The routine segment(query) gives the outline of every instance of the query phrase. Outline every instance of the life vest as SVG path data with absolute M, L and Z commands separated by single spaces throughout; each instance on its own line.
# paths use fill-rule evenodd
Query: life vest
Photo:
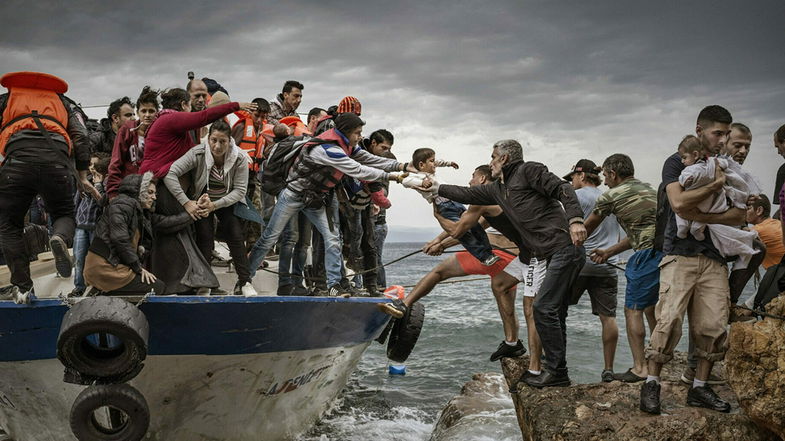
M 338 145 L 347 156 L 351 156 L 352 150 L 345 142 L 343 138 L 334 129 L 324 133 L 318 138 L 314 138 L 307 144 L 303 148 L 301 154 L 292 169 L 293 177 L 290 181 L 303 178 L 306 180 L 304 191 L 322 192 L 326 193 L 342 181 L 344 173 L 337 169 L 328 165 L 319 164 L 312 160 L 307 153 L 313 148 L 321 148 L 321 144 L 331 144 Z
M 246 152 L 251 159 L 249 163 L 249 169 L 254 172 L 259 172 L 259 161 L 265 159 L 267 151 L 265 147 L 272 144 L 273 134 L 273 126 L 264 122 L 262 128 L 262 132 L 258 133 L 253 123 L 253 119 L 249 112 L 240 110 L 234 113 L 239 119 L 234 125 L 233 128 L 239 124 L 244 123 L 244 127 L 243 136 L 238 145 L 242 150 Z
M 45 131 L 58 134 L 65 139 L 70 155 L 72 147 L 71 141 L 66 129 L 68 122 L 68 112 L 60 96 L 67 91 L 68 87 L 65 81 L 55 76 L 43 73 L 29 72 L 15 72 L 4 74 L 0 80 L 0 84 L 9 90 L 6 106 L 2 114 L 2 126 L 0 126 L 0 160 L 4 159 L 6 152 L 6 147 L 11 136 L 23 130 Z

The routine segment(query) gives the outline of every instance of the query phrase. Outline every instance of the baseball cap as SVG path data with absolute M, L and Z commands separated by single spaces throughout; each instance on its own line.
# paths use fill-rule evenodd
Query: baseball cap
M 588 159 L 580 159 L 572 168 L 571 172 L 564 176 L 563 179 L 568 181 L 572 181 L 572 175 L 579 172 L 590 173 L 598 175 L 602 170 L 592 161 Z

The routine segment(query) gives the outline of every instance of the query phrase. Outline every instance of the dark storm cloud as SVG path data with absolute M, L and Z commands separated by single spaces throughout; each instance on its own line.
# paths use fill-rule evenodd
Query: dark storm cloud
M 205 2 L 139 1 L 124 3 L 91 1 L 23 2 L 6 0 L 0 4 L 0 14 L 7 18 L 0 30 L 0 71 L 31 69 L 53 72 L 69 80 L 72 97 L 85 104 L 103 104 L 120 95 L 134 96 L 144 83 L 159 87 L 184 86 L 186 70 L 218 79 L 236 99 L 272 98 L 286 79 L 295 78 L 306 84 L 302 112 L 315 105 L 326 107 L 346 95 L 360 96 L 370 128 L 384 126 L 394 129 L 404 156 L 419 145 L 441 145 L 449 138 L 452 156 L 474 163 L 485 159 L 487 147 L 497 138 L 516 137 L 523 140 L 531 157 L 545 162 L 557 172 L 566 171 L 578 156 L 591 156 L 599 163 L 609 152 L 628 151 L 646 178 L 655 183 L 662 160 L 683 135 L 694 129 L 695 115 L 705 104 L 725 104 L 738 119 L 749 123 L 755 134 L 750 166 L 757 167 L 765 188 L 774 172 L 769 164 L 777 161 L 770 146 L 771 133 L 785 120 L 782 109 L 785 95 L 782 19 L 785 15 L 785 1 L 645 2 L 462 1 L 394 2 L 344 1 L 298 2 Z

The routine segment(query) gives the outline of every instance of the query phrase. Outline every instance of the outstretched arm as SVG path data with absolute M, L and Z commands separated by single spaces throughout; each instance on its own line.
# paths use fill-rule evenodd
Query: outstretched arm
M 458 221 L 452 221 L 442 216 L 438 211 L 436 205 L 434 205 L 434 216 L 437 220 L 442 228 L 452 237 L 457 239 L 461 237 L 470 229 L 479 222 L 482 215 L 482 206 L 471 206 L 463 213 Z
M 494 184 L 476 185 L 471 187 L 466 187 L 446 184 L 438 185 L 434 184 L 439 195 L 454 201 L 467 204 L 478 205 L 495 205 L 500 202 L 495 199 Z

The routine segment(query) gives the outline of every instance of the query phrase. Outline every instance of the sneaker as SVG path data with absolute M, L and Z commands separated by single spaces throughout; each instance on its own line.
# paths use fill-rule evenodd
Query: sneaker
M 494 264 L 500 259 L 498 255 L 493 254 L 492 256 L 488 258 L 481 262 L 482 264 L 486 266 L 490 266 Z
M 72 297 L 79 297 L 83 296 L 85 291 L 84 289 L 75 287 L 71 292 L 67 294 L 67 297 L 71 298 Z
M 687 405 L 695 407 L 702 407 L 721 412 L 728 413 L 732 406 L 726 401 L 721 399 L 713 390 L 710 386 L 706 385 L 701 387 L 691 387 L 688 392 L 687 397 Z
M 359 290 L 353 286 L 353 285 L 349 280 L 345 278 L 340 281 L 340 286 L 343 291 L 350 294 L 352 296 L 359 296 L 360 294 Z
M 608 383 L 614 381 L 615 377 L 613 370 L 609 369 L 604 369 L 601 374 L 601 378 L 602 382 L 606 382 Z
M 351 293 L 346 290 L 339 284 L 332 285 L 327 291 L 327 297 L 338 297 L 347 298 L 351 297 Z
M 288 284 L 284 284 L 286 285 L 282 285 L 278 286 L 277 291 L 277 295 L 280 296 L 290 296 L 292 295 L 295 288 L 294 285 Z
M 10 297 L 9 300 L 13 300 L 15 304 L 30 304 L 32 300 L 36 299 L 33 289 L 28 290 L 24 290 L 16 286 L 12 286 L 7 294 Z
M 246 296 L 258 296 L 258 292 L 255 289 L 251 283 L 245 283 L 241 288 L 241 295 Z
M 502 358 L 511 357 L 518 357 L 523 355 L 526 353 L 526 349 L 523 345 L 521 340 L 517 340 L 516 345 L 512 346 L 503 341 L 498 346 L 496 351 L 491 354 L 490 359 L 491 362 L 494 362 Z
M 58 274 L 62 277 L 70 277 L 72 272 L 73 264 L 73 260 L 68 250 L 68 248 L 63 238 L 58 235 L 53 235 L 50 239 L 49 243 L 55 262 L 55 267 Z
M 684 371 L 680 379 L 684 384 L 692 385 L 695 377 L 695 371 L 692 367 L 687 367 Z M 725 384 L 726 380 L 718 376 L 711 373 L 706 383 L 710 385 L 718 385 Z
M 571 381 L 567 374 L 557 375 L 545 370 L 538 376 L 532 375 L 523 380 L 524 382 L 530 386 L 537 388 L 551 387 L 570 386 Z
M 645 381 L 641 388 L 640 403 L 639 408 L 643 411 L 652 414 L 660 415 L 661 411 L 660 393 L 661 385 L 654 381 Z
M 407 308 L 403 301 L 400 299 L 395 299 L 389 303 L 384 303 L 378 304 L 379 309 L 383 312 L 397 319 L 401 318 L 406 314 Z
M 614 375 L 614 379 L 627 383 L 634 383 L 646 380 L 646 377 L 642 377 L 637 375 L 632 372 L 631 368 L 622 374 Z

